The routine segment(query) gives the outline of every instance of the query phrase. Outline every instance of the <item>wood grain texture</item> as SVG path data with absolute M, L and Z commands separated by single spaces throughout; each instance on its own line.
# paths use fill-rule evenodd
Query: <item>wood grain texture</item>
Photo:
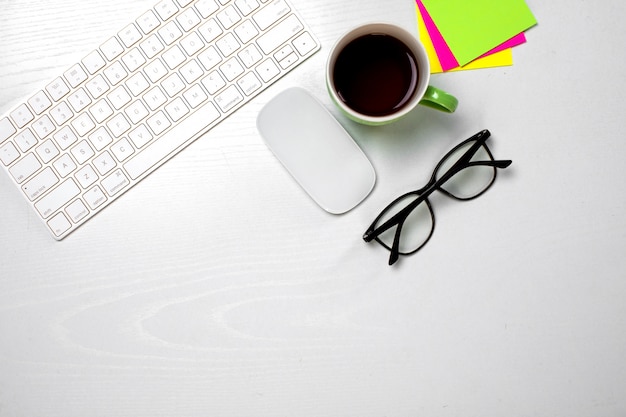
M 458 95 L 461 104 L 455 115 L 443 115 L 424 108 L 392 126 L 372 129 L 342 119 L 325 93 L 323 65 L 336 37 L 355 25 L 376 20 L 393 21 L 414 29 L 414 10 L 411 0 L 364 0 L 356 8 L 345 2 L 292 0 L 323 43 L 321 52 L 190 146 L 61 243 L 52 241 L 5 176 L 0 176 L 0 417 L 169 416 L 339 417 L 422 416 L 617 416 L 626 414 L 626 307 L 626 258 L 626 191 L 622 185 L 626 150 L 620 101 L 626 92 L 620 73 L 625 56 L 600 40 L 626 41 L 618 16 L 626 13 L 625 3 L 612 0 L 602 7 L 581 1 L 528 2 L 541 24 L 528 34 L 529 43 L 515 51 L 515 67 L 440 75 L 432 83 Z M 286 173 L 262 141 L 255 128 L 256 114 L 273 95 L 294 84 L 308 89 L 328 107 L 370 157 L 379 177 L 375 190 L 365 202 L 346 215 L 332 216 L 318 209 Z M 150 0 L 74 0 L 26 1 L 0 0 L 0 114 L 59 74 L 152 4 Z M 433 196 L 438 225 L 431 242 L 420 253 L 388 268 L 387 252 L 360 237 L 378 211 L 395 196 L 424 184 L 437 160 L 457 142 L 485 127 L 491 129 L 494 155 L 515 161 L 487 194 L 467 204 Z M 570 37 L 591 23 L 600 29 L 573 43 Z M 593 91 L 614 92 L 600 101 Z

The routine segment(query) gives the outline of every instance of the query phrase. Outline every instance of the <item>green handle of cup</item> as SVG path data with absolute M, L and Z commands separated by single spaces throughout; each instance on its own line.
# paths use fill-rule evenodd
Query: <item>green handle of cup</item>
M 458 99 L 455 97 L 444 91 L 432 86 L 428 86 L 426 91 L 420 103 L 420 104 L 445 112 L 449 113 L 453 113 L 456 109 L 458 105 Z

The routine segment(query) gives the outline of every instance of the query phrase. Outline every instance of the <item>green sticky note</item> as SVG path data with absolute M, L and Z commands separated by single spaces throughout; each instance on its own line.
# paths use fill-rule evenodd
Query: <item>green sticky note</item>
M 524 0 L 422 0 L 422 2 L 460 65 L 464 65 L 507 40 L 535 25 L 537 22 Z

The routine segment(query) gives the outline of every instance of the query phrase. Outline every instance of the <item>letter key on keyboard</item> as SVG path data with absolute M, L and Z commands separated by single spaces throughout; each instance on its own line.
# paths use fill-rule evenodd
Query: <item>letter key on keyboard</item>
M 0 163 L 16 187 L 58 241 L 65 237 L 182 149 L 317 51 L 320 44 L 287 0 L 162 0 L 89 53 L 79 63 L 70 63 L 69 69 L 0 117 Z

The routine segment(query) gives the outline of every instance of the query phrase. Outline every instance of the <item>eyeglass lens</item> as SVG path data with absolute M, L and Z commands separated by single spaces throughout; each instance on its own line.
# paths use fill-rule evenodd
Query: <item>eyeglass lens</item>
M 496 174 L 496 168 L 492 166 L 482 165 L 472 165 L 464 168 L 458 172 L 442 185 L 441 188 L 455 198 L 464 200 L 476 197 L 486 190 L 494 181 Z M 468 150 L 476 141 L 471 141 L 462 144 L 453 150 L 440 164 L 437 168 L 435 176 L 438 181 Z M 487 161 L 494 159 L 483 143 L 471 158 L 470 162 Z

